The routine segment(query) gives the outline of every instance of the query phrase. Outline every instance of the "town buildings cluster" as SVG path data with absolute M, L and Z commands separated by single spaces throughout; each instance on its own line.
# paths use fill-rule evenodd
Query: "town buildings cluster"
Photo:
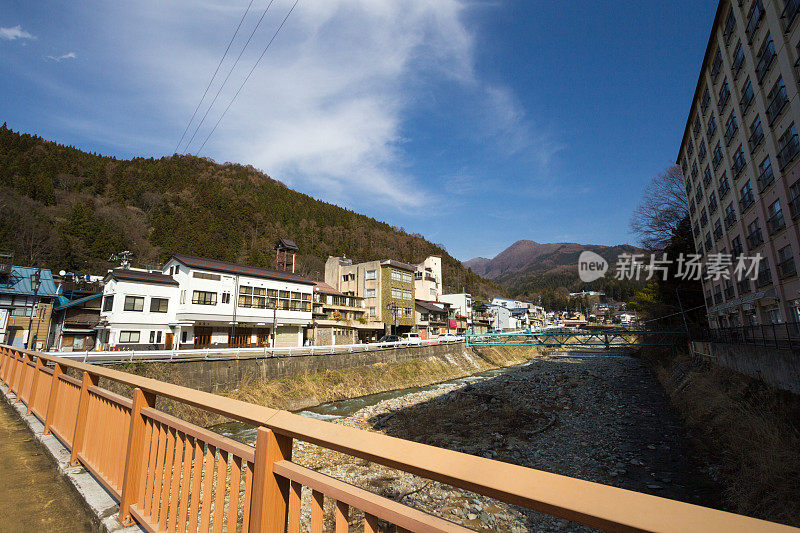
M 703 282 L 707 311 L 712 327 L 724 327 L 796 321 L 800 318 L 800 280 L 797 275 L 796 258 L 800 248 L 798 218 L 800 214 L 800 146 L 797 129 L 800 122 L 800 16 L 800 3 L 796 0 L 721 0 L 718 6 L 695 91 L 677 161 L 683 173 L 695 248 L 700 255 L 720 254 L 736 258 L 744 255 L 761 257 L 757 279 L 710 279 Z
M 0 256 L 0 315 L 2 342 L 16 346 L 46 350 L 79 351 L 87 350 L 258 347 L 283 347 L 354 344 L 377 341 L 386 335 L 414 334 L 425 340 L 450 334 L 481 333 L 491 330 L 514 330 L 542 327 L 547 319 L 543 308 L 527 302 L 496 298 L 490 303 L 474 306 L 470 293 L 444 293 L 441 256 L 431 255 L 418 265 L 388 259 L 356 263 L 345 257 L 328 257 L 323 280 L 311 280 L 294 272 L 297 247 L 290 239 L 281 239 L 276 246 L 276 270 L 174 253 L 160 269 L 133 269 L 128 260 L 102 277 L 68 275 L 63 271 L 55 278 L 49 269 L 15 266 L 10 255 Z

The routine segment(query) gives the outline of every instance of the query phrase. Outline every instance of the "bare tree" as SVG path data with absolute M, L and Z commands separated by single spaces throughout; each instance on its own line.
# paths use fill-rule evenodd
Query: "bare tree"
M 677 233 L 678 227 L 682 220 L 688 216 L 688 209 L 684 181 L 680 168 L 676 165 L 672 165 L 650 182 L 644 192 L 639 205 L 633 212 L 630 223 L 631 230 L 638 235 L 640 243 L 645 249 L 656 251 L 664 250 L 671 240 Z

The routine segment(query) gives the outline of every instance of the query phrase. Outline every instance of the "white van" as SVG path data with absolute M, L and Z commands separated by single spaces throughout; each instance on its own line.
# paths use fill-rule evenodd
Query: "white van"
M 410 333 L 406 333 L 402 334 L 401 338 L 403 343 L 410 344 L 421 344 L 421 339 L 418 334 L 412 332 Z

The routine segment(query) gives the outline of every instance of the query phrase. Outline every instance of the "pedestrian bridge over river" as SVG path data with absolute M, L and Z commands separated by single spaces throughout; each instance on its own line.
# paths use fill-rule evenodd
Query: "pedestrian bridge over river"
M 506 333 L 500 332 L 474 335 L 469 333 L 466 337 L 467 346 L 520 346 L 585 348 L 589 349 L 634 348 L 649 346 L 655 346 L 674 347 L 686 337 L 685 332 L 675 331 L 657 331 L 616 328 L 607 329 L 572 329 L 543 330 L 531 332 L 512 332 Z

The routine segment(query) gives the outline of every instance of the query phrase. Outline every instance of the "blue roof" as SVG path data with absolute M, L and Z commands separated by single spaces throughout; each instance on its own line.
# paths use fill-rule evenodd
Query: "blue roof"
M 38 269 L 33 267 L 12 266 L 11 272 L 4 276 L 0 276 L 0 294 L 34 295 L 31 286 L 31 276 L 35 274 Z M 41 284 L 37 293 L 38 297 L 50 297 L 55 298 L 57 295 L 56 287 L 50 270 L 42 268 L 40 274 Z
M 53 308 L 56 311 L 83 304 L 84 303 L 101 297 L 103 295 L 99 293 L 98 294 L 94 294 L 73 300 L 71 301 L 62 296 L 58 297 L 57 305 Z

